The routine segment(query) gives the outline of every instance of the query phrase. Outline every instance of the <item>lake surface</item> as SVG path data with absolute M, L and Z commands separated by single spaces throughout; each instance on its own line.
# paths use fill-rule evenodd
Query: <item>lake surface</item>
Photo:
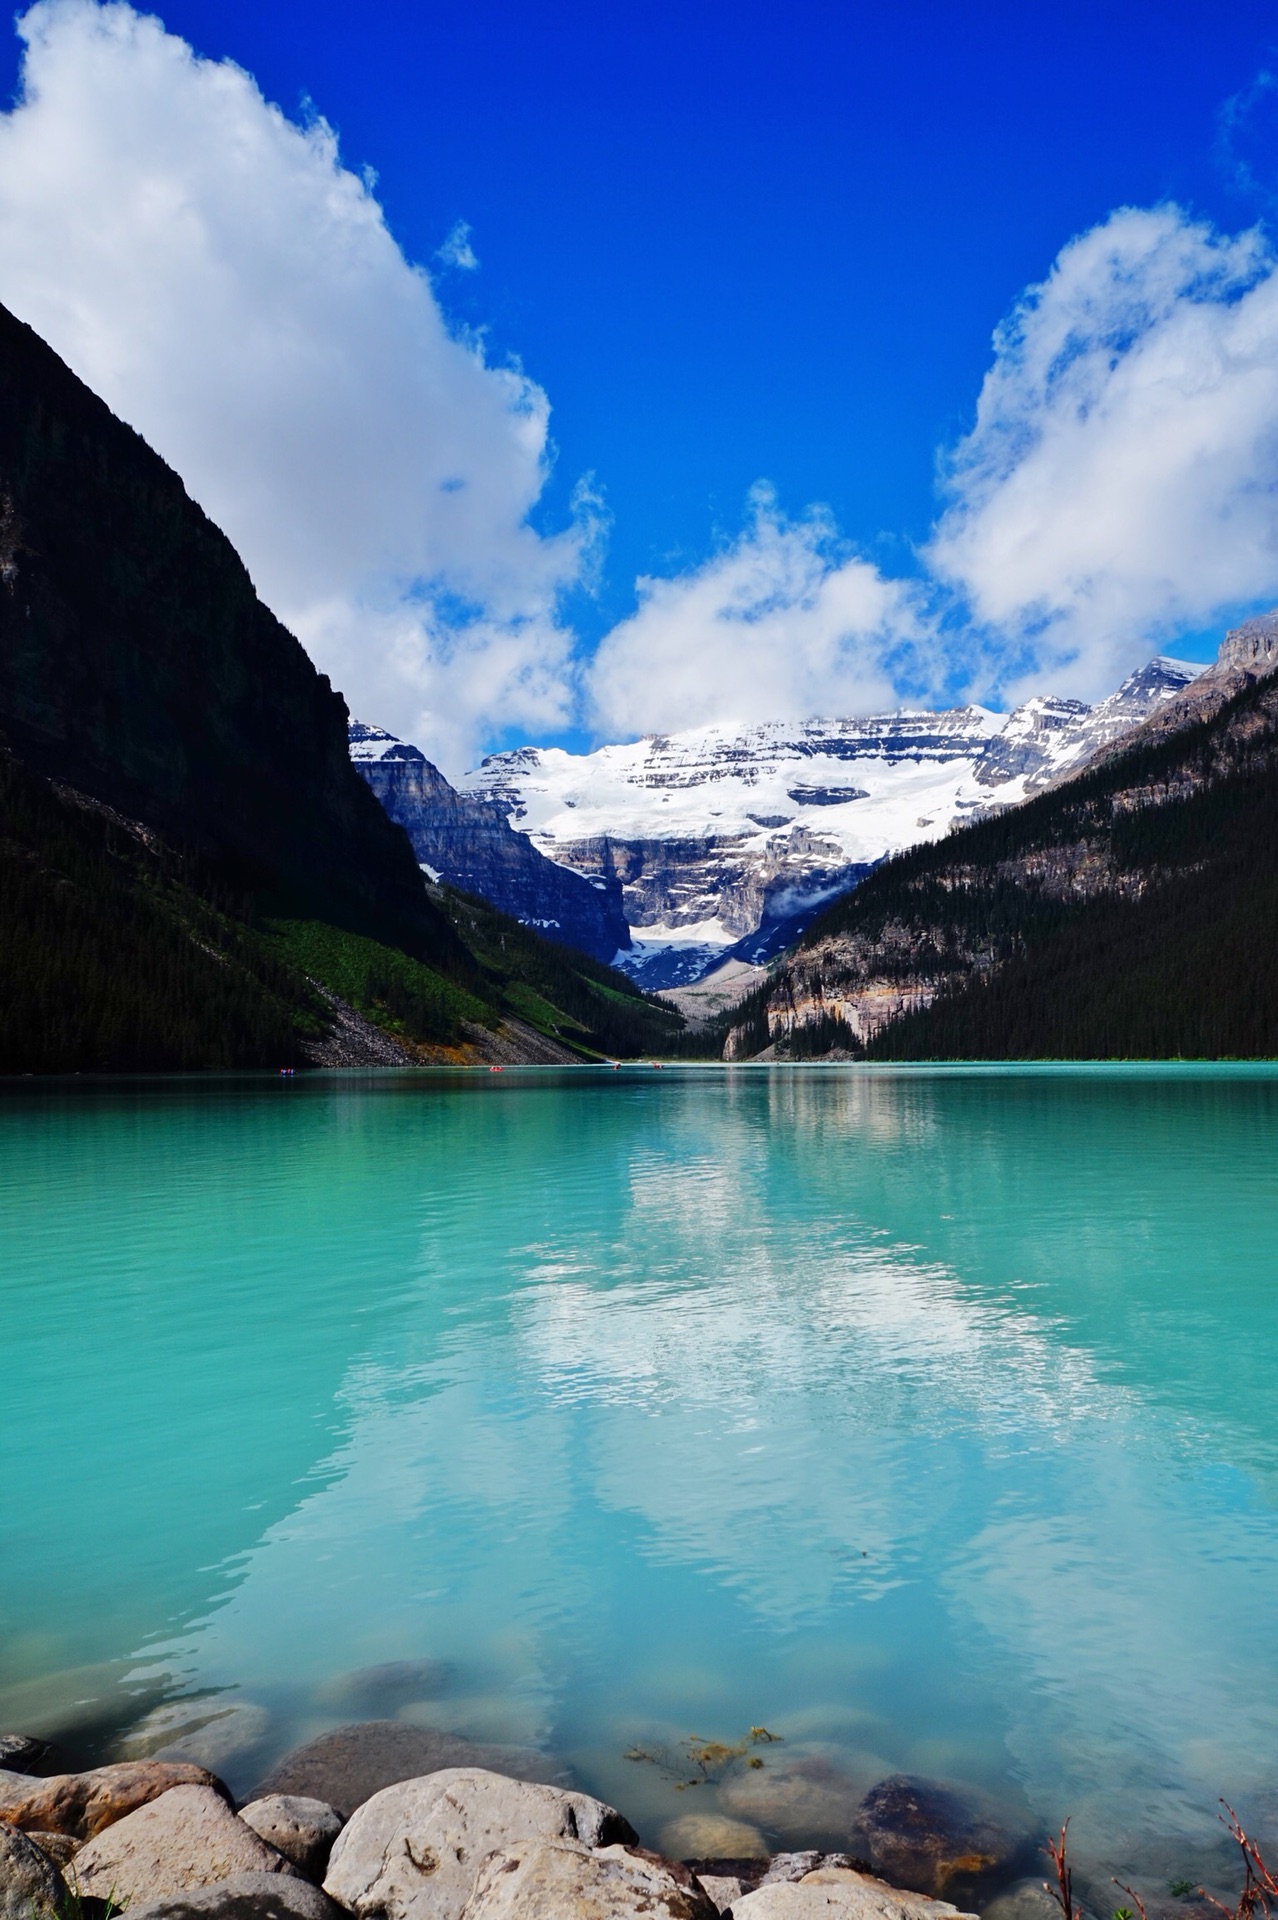
M 1033 1833 L 1068 1815 L 1082 1863 L 1196 1878 L 1211 1854 L 1218 1794 L 1278 1832 L 1278 1078 L 1270 1068 L 872 1069 L 852 1068 L 350 1075 L 5 1086 L 0 1092 L 0 1606 L 0 1725 L 59 1733 L 99 1756 L 156 1697 L 218 1689 L 253 1706 L 246 1747 L 219 1767 L 244 1792 L 274 1756 L 328 1726 L 377 1714 L 554 1752 L 657 1842 L 669 1819 L 718 1808 L 798 1843 L 806 1779 L 827 1809 L 899 1769 L 986 1791 Z M 735 1742 L 758 1724 L 783 1737 L 763 1766 L 680 1794 L 671 1773 L 626 1751 L 674 1755 L 690 1735 Z M 442 1678 L 361 1695 L 359 1669 L 426 1659 L 448 1663 Z

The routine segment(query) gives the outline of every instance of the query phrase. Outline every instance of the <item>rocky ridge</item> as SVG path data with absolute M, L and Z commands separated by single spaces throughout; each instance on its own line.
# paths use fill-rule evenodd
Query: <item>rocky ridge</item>
M 418 749 L 378 727 L 352 720 L 348 729 L 350 759 L 393 822 L 405 829 L 419 862 L 431 879 L 483 898 L 544 935 L 606 963 L 631 944 L 618 878 L 607 875 L 587 876 L 545 855 L 525 834 L 512 830 L 502 806 L 481 795 L 458 791 Z
M 1185 693 L 1200 669 L 1158 656 L 1094 707 L 1069 699 L 1036 696 L 1007 716 L 979 707 L 742 727 L 710 726 L 580 753 L 526 747 L 490 756 L 460 783 L 465 792 L 496 806 L 543 854 L 600 884 L 618 886 L 634 945 L 617 962 L 647 987 L 673 988 L 698 979 L 730 958 L 761 964 L 797 936 L 825 902 L 858 883 L 883 856 L 944 835 L 953 825 L 1026 800 Z

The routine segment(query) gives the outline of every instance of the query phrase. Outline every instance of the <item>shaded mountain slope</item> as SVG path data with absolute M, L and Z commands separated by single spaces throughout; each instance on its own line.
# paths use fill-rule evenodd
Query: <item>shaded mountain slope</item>
M 345 703 L 259 598 L 237 554 L 161 459 L 90 391 L 31 329 L 0 307 L 0 729 L 25 763 L 146 823 L 222 865 L 246 888 L 283 893 L 305 908 L 405 938 L 439 963 L 466 971 L 466 958 L 448 926 L 425 897 L 411 851 L 348 764 Z
M 1240 664 L 1232 658 L 1250 639 L 1226 639 L 1216 694 L 1189 707 L 1174 731 L 1161 714 L 1079 776 L 1021 806 L 885 862 L 855 891 L 828 908 L 768 981 L 737 1011 L 724 1045 L 729 1058 L 777 1052 L 806 1056 L 864 1049 L 874 1058 L 957 1058 L 1254 1056 L 1278 1053 L 1278 692 L 1271 648 Z
M 95 397 L 31 330 L 0 308 L 0 872 L 6 908 L 0 933 L 0 1072 L 268 1066 L 390 1059 L 573 1059 L 613 1049 L 646 1052 L 653 1024 L 678 1027 L 605 969 L 552 947 L 512 921 L 495 927 L 512 951 L 505 962 L 471 951 L 441 893 L 427 887 L 409 843 L 348 761 L 346 704 L 259 599 L 239 558 L 161 460 Z

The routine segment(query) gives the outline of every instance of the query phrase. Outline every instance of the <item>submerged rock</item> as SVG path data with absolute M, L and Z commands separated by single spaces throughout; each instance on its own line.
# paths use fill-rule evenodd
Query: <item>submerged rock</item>
M 262 1743 L 271 1723 L 266 1709 L 256 1703 L 208 1697 L 174 1700 L 152 1710 L 120 1739 L 117 1749 L 121 1759 L 159 1758 L 188 1761 L 215 1770 Z
M 178 1786 L 104 1830 L 78 1852 L 74 1866 L 81 1891 L 134 1904 L 172 1896 L 190 1888 L 209 1886 L 241 1873 L 297 1875 L 294 1866 L 235 1815 L 216 1790 L 207 1786 Z
M 343 1920 L 342 1910 L 315 1886 L 304 1880 L 281 1874 L 239 1873 L 213 1885 L 129 1906 L 129 1920 Z
M 59 1869 L 26 1834 L 14 1828 L 0 1824 L 0 1920 L 55 1920 L 67 1898 L 67 1889 Z
M 769 1849 L 763 1835 L 757 1827 L 713 1811 L 685 1813 L 668 1822 L 662 1829 L 659 1837 L 662 1855 L 688 1862 L 697 1859 L 718 1858 L 739 1860 L 768 1858 Z
M 974 1920 L 973 1916 L 960 1914 L 952 1904 L 886 1885 L 883 1881 L 846 1867 L 820 1867 L 796 1881 L 784 1880 L 768 1881 L 733 1904 L 733 1920 Z
M 717 1920 L 717 1909 L 695 1877 L 685 1868 L 646 1851 L 617 1844 L 594 1850 L 572 1841 L 531 1838 L 493 1853 L 481 1867 L 464 1910 L 465 1920 L 614 1920 Z
M 187 1763 L 163 1761 L 137 1761 L 112 1764 L 78 1773 L 57 1775 L 41 1780 L 20 1776 L 20 1786 L 0 1786 L 0 1819 L 27 1832 L 45 1831 L 66 1834 L 84 1842 L 171 1790 L 185 1786 L 200 1786 L 229 1799 L 225 1786 L 204 1767 Z
M 832 1761 L 818 1754 L 770 1760 L 765 1768 L 748 1771 L 725 1782 L 719 1789 L 720 1803 L 732 1816 L 752 1822 L 777 1839 L 810 1847 L 822 1842 L 835 1847 L 849 1843 L 855 1831 L 863 1788 Z
M 334 1842 L 342 1828 L 342 1817 L 330 1806 L 318 1800 L 302 1796 L 271 1794 L 258 1799 L 241 1808 L 238 1816 L 263 1839 L 278 1850 L 308 1879 L 318 1884 L 323 1879 Z
M 478 1867 L 495 1850 L 533 1838 L 572 1840 L 589 1848 L 637 1838 L 626 1820 L 611 1807 L 586 1795 L 510 1778 L 478 1768 L 448 1769 L 389 1787 L 358 1808 L 334 1845 L 324 1890 L 355 1914 L 379 1920 L 456 1920 L 469 1897 Z
M 968 1884 L 1010 1869 L 1020 1845 L 1004 1828 L 975 1809 L 951 1789 L 935 1781 L 896 1774 L 878 1783 L 865 1797 L 858 1814 L 857 1826 L 875 1872 L 899 1886 L 938 1897 L 955 1883 Z
M 520 1779 L 562 1785 L 563 1771 L 550 1757 L 531 1751 L 482 1746 L 454 1735 L 392 1721 L 370 1721 L 336 1729 L 288 1753 L 256 1788 L 254 1799 L 277 1793 L 318 1799 L 333 1807 L 344 1819 L 385 1787 L 448 1768 L 479 1767 Z
M 0 1733 L 0 1771 L 27 1775 L 42 1776 L 58 1769 L 58 1755 L 51 1744 L 33 1735 L 14 1733 Z
M 321 1703 L 346 1713 L 393 1717 L 402 1707 L 438 1698 L 447 1688 L 453 1671 L 447 1662 L 427 1658 L 392 1661 L 365 1667 L 335 1676 L 323 1685 L 317 1697 Z

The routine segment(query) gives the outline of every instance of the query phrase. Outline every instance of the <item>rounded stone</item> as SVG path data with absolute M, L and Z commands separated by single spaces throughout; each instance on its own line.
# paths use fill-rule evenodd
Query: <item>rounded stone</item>
M 698 1881 L 686 1868 L 640 1849 L 613 1844 L 595 1851 L 571 1841 L 532 1838 L 492 1854 L 479 1868 L 464 1920 L 639 1920 L 717 1920 L 718 1910 Z
M 685 1861 L 709 1859 L 747 1860 L 768 1858 L 769 1847 L 758 1827 L 713 1811 L 681 1814 L 667 1823 L 658 1835 L 662 1855 Z
M 178 1786 L 102 1831 L 76 1855 L 75 1870 L 80 1891 L 134 1905 L 176 1895 L 194 1887 L 209 1886 L 245 1872 L 296 1874 L 295 1867 L 234 1814 L 217 1792 L 206 1786 Z
M 11 1775 L 10 1783 L 0 1783 L 0 1819 L 27 1832 L 61 1832 L 83 1842 L 171 1790 L 183 1786 L 208 1787 L 225 1799 L 229 1797 L 223 1784 L 204 1767 L 182 1762 L 142 1761 L 117 1763 L 79 1773 L 58 1775 L 45 1779 Z
M 375 1920 L 457 1920 L 469 1896 L 478 1866 L 495 1850 L 530 1839 L 568 1840 L 591 1848 L 636 1838 L 627 1821 L 613 1809 L 587 1795 L 514 1779 L 478 1768 L 449 1769 L 387 1788 L 358 1808 L 334 1845 L 324 1890 L 354 1914 Z
M 837 1764 L 819 1754 L 771 1759 L 763 1769 L 747 1771 L 725 1782 L 719 1789 L 719 1800 L 727 1814 L 759 1826 L 766 1834 L 794 1847 L 842 1846 L 848 1844 L 854 1832 L 862 1790 Z
M 1018 1842 L 1004 1829 L 950 1787 L 932 1780 L 898 1773 L 880 1782 L 865 1796 L 857 1816 L 858 1832 L 875 1871 L 894 1885 L 941 1897 L 954 1885 L 968 1886 L 1010 1869 L 1018 1850 Z
M 333 1845 L 343 1825 L 340 1815 L 326 1803 L 304 1796 L 274 1794 L 259 1798 L 239 1809 L 239 1817 L 263 1839 L 281 1853 L 308 1879 L 318 1884 L 323 1879 Z

